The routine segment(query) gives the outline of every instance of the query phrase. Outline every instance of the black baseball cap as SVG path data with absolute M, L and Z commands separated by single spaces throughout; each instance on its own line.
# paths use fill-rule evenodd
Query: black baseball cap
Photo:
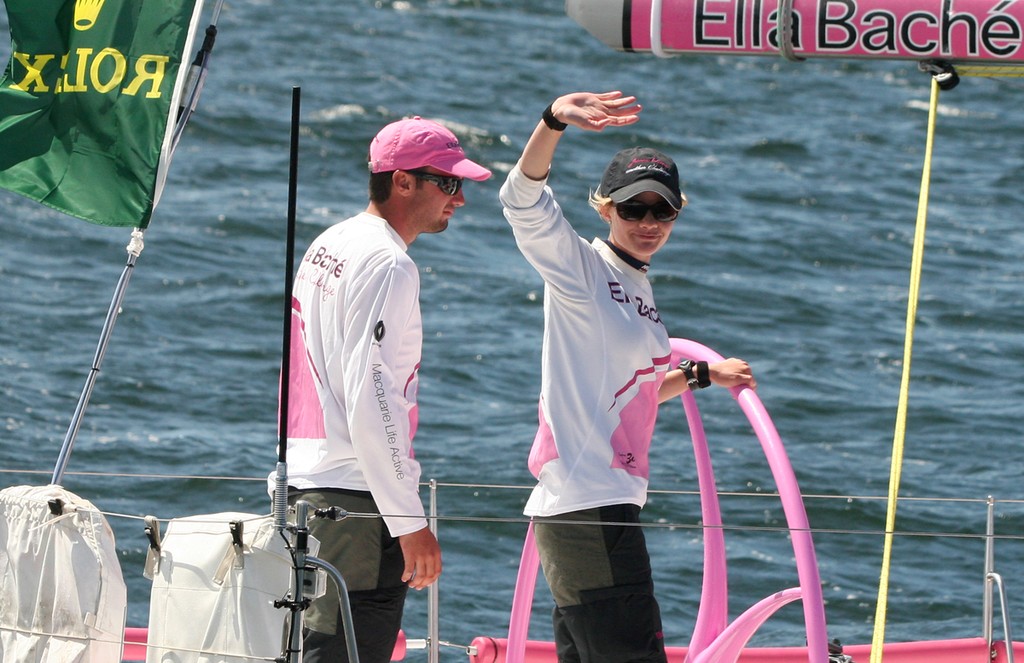
M 673 160 L 659 151 L 651 148 L 627 148 L 617 153 L 605 169 L 597 194 L 601 196 L 606 196 L 616 203 L 622 202 L 644 192 L 651 191 L 659 194 L 676 209 L 680 209 L 686 200 L 680 189 L 678 170 Z

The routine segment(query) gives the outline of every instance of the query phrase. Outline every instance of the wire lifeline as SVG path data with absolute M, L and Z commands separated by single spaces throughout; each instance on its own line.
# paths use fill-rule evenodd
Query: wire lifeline
M 920 288 L 920 280 L 923 258 L 932 155 L 940 85 L 938 78 L 933 75 L 932 80 L 925 152 L 912 257 L 905 332 L 903 367 L 893 444 L 883 551 L 873 635 L 869 663 L 881 663 L 884 638 L 892 544 L 894 534 L 897 503 L 905 443 L 906 423 L 914 329 Z

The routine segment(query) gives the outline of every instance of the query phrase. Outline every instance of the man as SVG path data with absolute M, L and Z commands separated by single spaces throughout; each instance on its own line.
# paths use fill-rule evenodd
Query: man
M 360 663 L 389 662 L 400 626 L 407 588 L 424 589 L 437 579 L 442 569 L 440 548 L 427 523 L 418 493 L 420 470 L 411 446 L 417 425 L 416 389 L 422 342 L 418 270 L 406 251 L 419 234 L 442 232 L 465 199 L 461 189 L 463 178 L 481 181 L 491 176 L 490 171 L 467 158 L 453 133 L 435 122 L 415 117 L 386 125 L 372 141 L 369 152 L 369 203 L 365 211 L 326 230 L 310 245 L 297 272 L 293 293 L 290 392 L 288 414 L 289 501 L 305 500 L 315 507 L 340 506 L 351 515 L 341 522 L 313 519 L 309 532 L 321 542 L 318 556 L 335 566 L 345 578 L 352 609 Z M 329 582 L 327 595 L 314 601 L 305 614 L 304 662 L 348 661 L 336 587 Z

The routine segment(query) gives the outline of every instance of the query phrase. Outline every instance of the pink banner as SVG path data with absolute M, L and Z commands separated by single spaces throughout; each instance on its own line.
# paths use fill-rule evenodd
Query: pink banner
M 566 13 L 606 44 L 619 50 L 636 51 L 660 50 L 667 54 L 700 53 L 779 56 L 780 4 L 783 18 L 789 15 L 792 27 L 791 50 L 798 57 L 867 58 L 925 60 L 943 60 L 953 63 L 976 62 L 1018 64 L 1024 61 L 1024 4 L 1011 0 L 792 0 L 791 5 L 774 0 L 567 0 Z M 652 50 L 652 6 L 660 11 L 653 16 L 655 30 Z

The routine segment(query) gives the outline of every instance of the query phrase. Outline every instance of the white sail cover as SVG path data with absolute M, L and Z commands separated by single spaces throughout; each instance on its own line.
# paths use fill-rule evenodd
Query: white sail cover
M 127 594 L 115 546 L 113 533 L 102 513 L 89 502 L 56 485 L 7 487 L 0 493 L 0 660 L 21 663 L 116 663 L 120 661 L 127 604 Z M 63 506 L 59 515 L 51 513 L 50 500 L 60 500 Z
M 170 520 L 162 538 L 158 569 L 154 570 L 149 621 L 147 663 L 242 663 L 258 659 L 270 661 L 282 653 L 290 611 L 273 607 L 274 601 L 290 595 L 292 580 L 292 564 L 284 536 L 276 530 L 272 517 L 240 513 L 217 513 Z M 235 545 L 231 532 L 232 522 L 241 523 L 241 549 Z M 315 554 L 319 544 L 310 537 L 310 554 Z

